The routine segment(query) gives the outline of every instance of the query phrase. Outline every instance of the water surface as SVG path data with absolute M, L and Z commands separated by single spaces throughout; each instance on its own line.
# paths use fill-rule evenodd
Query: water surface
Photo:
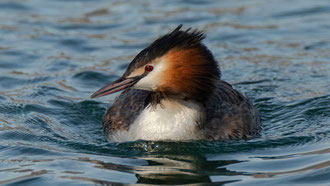
M 330 184 L 330 21 L 330 4 L 328 0 L 311 1 L 305 0 L 280 1 L 236 0 L 208 1 L 204 0 L 178 1 L 154 1 L 58 0 L 30 0 L 20 1 L 2 0 L 0 6 L 0 184 L 17 185 L 57 185 L 132 184 L 138 183 L 153 184 L 262 185 L 320 185 Z M 103 114 L 118 94 L 91 100 L 89 96 L 99 88 L 119 77 L 135 55 L 157 37 L 170 31 L 181 23 L 188 27 L 203 29 L 207 36 L 204 42 L 214 54 L 222 70 L 223 78 L 251 98 L 261 114 L 263 129 L 260 136 L 249 140 L 206 142 L 153 142 L 143 141 L 124 143 L 112 143 L 107 141 L 101 126 Z

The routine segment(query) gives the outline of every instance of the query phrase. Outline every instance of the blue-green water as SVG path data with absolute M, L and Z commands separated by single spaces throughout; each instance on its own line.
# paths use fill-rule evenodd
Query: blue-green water
M 92 0 L 1 0 L 0 5 L 0 184 L 19 185 L 56 185 L 133 184 L 137 183 L 160 184 L 252 185 L 330 185 L 330 5 L 329 0 L 284 0 L 242 0 L 204 1 L 200 0 L 182 1 L 120 1 Z M 95 91 L 120 76 L 135 55 L 157 37 L 168 32 L 181 23 L 186 27 L 198 28 L 205 31 L 207 38 L 204 42 L 213 52 L 222 69 L 224 79 L 252 98 L 262 117 L 263 129 L 260 136 L 249 140 L 206 142 L 148 142 L 112 143 L 107 140 L 101 128 L 103 114 L 117 94 L 92 100 L 88 97 Z

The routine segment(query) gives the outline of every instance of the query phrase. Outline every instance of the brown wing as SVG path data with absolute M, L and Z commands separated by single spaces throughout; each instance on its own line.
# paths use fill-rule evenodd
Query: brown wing
M 206 106 L 206 119 L 205 123 L 201 126 L 204 130 L 205 138 L 211 140 L 224 139 L 247 138 L 247 137 L 257 135 L 260 130 L 260 120 L 258 112 L 249 99 L 234 89 L 233 89 L 231 85 L 224 81 L 219 81 L 216 91 L 212 97 L 208 102 Z
M 142 90 L 130 89 L 128 89 L 124 91 L 117 97 L 112 105 L 107 111 L 104 117 L 104 121 L 103 126 L 105 132 L 109 135 L 112 131 L 117 130 L 128 130 L 130 124 L 134 123 L 133 122 L 140 113 L 145 107 L 145 101 L 149 95 L 151 93 L 150 92 Z

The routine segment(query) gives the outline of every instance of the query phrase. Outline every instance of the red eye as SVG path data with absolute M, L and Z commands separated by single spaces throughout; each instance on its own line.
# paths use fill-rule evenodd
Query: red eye
M 153 70 L 153 66 L 149 65 L 146 65 L 145 67 L 145 71 L 150 72 Z

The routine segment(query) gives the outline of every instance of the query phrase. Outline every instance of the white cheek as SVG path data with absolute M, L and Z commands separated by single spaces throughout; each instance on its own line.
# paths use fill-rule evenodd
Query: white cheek
M 152 71 L 146 76 L 137 82 L 134 86 L 134 88 L 139 89 L 147 90 L 152 91 L 156 90 L 161 84 L 162 80 L 162 77 L 166 68 L 166 61 L 165 63 L 162 59 L 155 67 L 154 65 L 154 70 Z

